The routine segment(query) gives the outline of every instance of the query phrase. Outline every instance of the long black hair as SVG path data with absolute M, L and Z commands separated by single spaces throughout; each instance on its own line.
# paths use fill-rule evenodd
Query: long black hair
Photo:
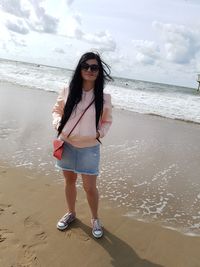
M 96 114 L 96 129 L 98 126 L 98 124 L 103 111 L 103 101 L 104 103 L 103 95 L 103 91 L 105 84 L 106 81 L 110 81 L 114 79 L 110 76 L 110 67 L 101 59 L 99 54 L 97 53 L 92 52 L 88 52 L 82 55 L 74 72 L 71 80 L 69 86 L 69 92 L 67 100 L 64 109 L 63 115 L 61 119 L 60 125 L 58 128 L 58 136 L 61 133 L 66 123 L 70 117 L 73 110 L 81 100 L 82 98 L 82 86 L 83 80 L 81 74 L 81 65 L 88 60 L 92 59 L 96 59 L 98 63 L 99 68 L 99 72 L 97 77 L 95 81 L 94 90 L 94 98 Z

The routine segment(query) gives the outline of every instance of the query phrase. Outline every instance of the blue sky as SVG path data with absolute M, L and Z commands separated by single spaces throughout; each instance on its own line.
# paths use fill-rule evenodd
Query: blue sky
M 73 69 L 82 53 L 93 50 L 100 52 L 104 60 L 111 66 L 113 75 L 117 76 L 150 81 L 196 87 L 196 77 L 200 70 L 200 0 L 142 0 L 138 1 L 130 0 L 117 1 L 113 0 L 103 0 L 99 1 L 89 0 L 0 0 L 0 57 L 5 58 L 63 67 Z

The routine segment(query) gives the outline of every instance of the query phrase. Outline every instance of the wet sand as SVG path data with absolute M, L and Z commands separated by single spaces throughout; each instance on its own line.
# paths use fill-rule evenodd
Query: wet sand
M 54 160 L 51 155 L 51 140 L 55 134 L 51 126 L 51 109 L 56 97 L 55 93 L 33 90 L 10 84 L 0 83 L 0 144 L 1 148 L 0 163 L 0 266 L 89 266 L 146 266 L 150 267 L 163 266 L 175 267 L 179 266 L 184 267 L 200 266 L 200 258 L 199 254 L 200 238 L 196 236 L 188 236 L 174 230 L 167 229 L 161 226 L 173 227 L 183 232 L 198 233 L 200 215 L 199 211 L 200 191 L 199 181 L 200 173 L 199 161 L 200 155 L 200 125 L 165 119 L 156 116 L 144 115 L 124 111 L 114 110 L 114 123 L 108 136 L 103 140 L 102 153 L 102 170 L 98 184 L 101 195 L 100 213 L 105 229 L 105 236 L 100 240 L 94 240 L 91 234 L 90 223 L 90 215 L 86 200 L 79 181 L 78 186 L 77 213 L 78 219 L 67 231 L 59 232 L 55 227 L 57 219 L 63 214 L 65 207 L 62 176 L 54 167 Z

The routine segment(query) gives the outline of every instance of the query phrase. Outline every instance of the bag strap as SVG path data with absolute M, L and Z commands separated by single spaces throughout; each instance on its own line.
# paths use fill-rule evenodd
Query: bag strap
M 67 137 L 69 137 L 79 122 L 85 113 L 94 102 L 96 100 L 93 100 L 86 108 L 83 113 L 82 113 L 80 117 L 70 132 Z

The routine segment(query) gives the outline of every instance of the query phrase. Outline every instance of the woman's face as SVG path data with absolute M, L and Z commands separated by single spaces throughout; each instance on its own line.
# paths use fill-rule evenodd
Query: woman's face
M 88 81 L 93 82 L 95 81 L 99 73 L 99 68 L 98 63 L 96 59 L 90 59 L 81 64 L 81 75 L 84 81 Z

